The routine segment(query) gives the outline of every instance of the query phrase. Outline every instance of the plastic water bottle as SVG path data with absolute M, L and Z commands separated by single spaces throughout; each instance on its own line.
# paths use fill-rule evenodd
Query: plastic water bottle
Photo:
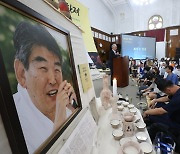
M 129 102 L 129 98 L 127 93 L 125 99 L 128 103 Z

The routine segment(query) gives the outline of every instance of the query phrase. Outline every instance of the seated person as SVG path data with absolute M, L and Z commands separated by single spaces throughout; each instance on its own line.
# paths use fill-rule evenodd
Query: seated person
M 139 86 L 139 93 L 140 95 L 145 92 L 148 91 L 149 91 L 153 90 L 154 86 L 153 81 L 154 83 L 153 78 L 155 79 L 155 74 L 154 76 L 153 72 L 149 72 L 147 75 L 147 78 L 144 80 L 143 85 Z
M 162 91 L 168 95 L 157 99 L 153 99 L 150 104 L 151 109 L 148 110 L 144 112 L 143 117 L 148 117 L 149 122 L 151 122 L 148 124 L 157 123 L 161 123 L 169 127 L 174 133 L 179 132 L 180 126 L 180 87 L 174 84 L 170 81 L 166 81 L 165 79 L 162 79 L 160 83 L 159 81 L 157 86 L 158 88 L 158 89 Z M 169 104 L 164 102 L 168 102 L 169 100 Z M 147 120 L 146 118 L 145 122 Z
M 140 62 L 140 64 L 138 68 L 137 72 L 141 78 L 144 74 L 144 66 L 143 62 Z
M 153 99 L 162 97 L 166 95 L 166 94 L 161 91 L 157 88 L 157 82 L 160 81 L 158 80 L 162 78 L 156 78 L 154 82 L 154 90 L 153 91 L 148 93 L 148 97 L 152 100 Z
M 159 89 L 160 90 L 167 94 L 169 96 L 167 96 L 152 100 L 150 104 L 150 105 L 152 108 L 144 112 L 143 117 L 145 118 L 144 120 L 148 127 L 149 126 L 150 126 L 149 130 L 149 134 L 152 140 L 153 140 L 157 132 L 162 131 L 163 131 L 167 132 L 173 136 L 176 143 L 175 151 L 178 152 L 180 152 L 180 106 L 180 87 L 174 84 L 170 81 L 165 81 L 167 80 L 163 79 L 157 85 Z M 170 102 L 168 103 L 164 103 L 168 101 Z M 153 126 L 158 126 L 156 127 Z
M 132 75 L 135 79 L 137 76 L 137 69 L 136 60 L 133 60 L 131 65 Z
M 154 81 L 151 86 L 143 91 L 141 92 L 147 91 L 151 88 L 152 89 L 153 87 L 153 91 L 150 92 L 150 91 L 147 93 L 149 98 L 151 99 L 158 98 L 159 98 L 165 95 L 164 93 L 157 88 L 157 82 L 163 78 L 159 75 L 159 71 L 157 67 L 153 67 L 153 69 L 152 70 L 155 75 L 155 78 L 154 76 L 153 81 Z
M 179 85 L 178 84 L 178 76 L 176 74 L 172 73 L 174 68 L 171 66 L 167 66 L 166 69 L 167 74 L 166 79 L 167 80 L 169 80 L 173 82 L 173 84 Z
M 144 89 L 142 88 L 144 87 L 140 87 L 141 90 L 140 91 L 141 94 L 146 95 L 153 91 L 153 90 L 155 87 L 155 82 L 154 82 L 156 78 L 155 76 L 152 77 L 152 81 L 151 85 Z
M 166 64 L 163 60 L 161 63 L 160 61 L 159 72 L 160 70 L 160 74 L 163 78 L 164 77 L 166 70 L 165 71 Z
M 147 78 L 149 75 L 150 69 L 151 68 L 147 66 L 147 67 L 144 68 L 144 72 L 143 76 L 138 79 L 137 82 L 139 86 L 147 82 Z

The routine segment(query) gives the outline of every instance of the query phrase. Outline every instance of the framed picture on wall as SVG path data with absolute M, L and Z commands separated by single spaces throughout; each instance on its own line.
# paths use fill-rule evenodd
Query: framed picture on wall
M 0 3 L 0 80 L 0 111 L 2 118 L 12 151 L 14 153 L 46 153 L 52 145 L 59 137 L 78 114 L 82 108 L 78 85 L 77 80 L 72 51 L 69 32 L 61 27 L 58 26 L 46 18 L 17 1 L 5 0 L 1 0 Z

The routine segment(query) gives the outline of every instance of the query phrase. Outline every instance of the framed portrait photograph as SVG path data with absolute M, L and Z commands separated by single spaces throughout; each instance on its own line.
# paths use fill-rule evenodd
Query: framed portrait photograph
M 46 153 L 49 149 L 78 114 L 82 108 L 74 62 L 69 32 L 61 27 L 55 24 L 48 19 L 17 1 L 5 0 L 1 0 L 0 3 L 0 80 L 0 112 L 10 145 L 13 153 Z

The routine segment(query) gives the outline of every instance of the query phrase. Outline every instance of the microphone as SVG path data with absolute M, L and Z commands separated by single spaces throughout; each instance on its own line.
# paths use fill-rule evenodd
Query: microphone
M 72 105 L 75 110 L 78 106 L 77 102 L 73 99 L 71 103 L 71 105 Z
M 78 105 L 75 99 L 73 98 L 71 102 L 71 104 L 75 110 L 78 106 Z M 72 91 L 69 97 L 69 99 L 70 99 L 73 93 Z

